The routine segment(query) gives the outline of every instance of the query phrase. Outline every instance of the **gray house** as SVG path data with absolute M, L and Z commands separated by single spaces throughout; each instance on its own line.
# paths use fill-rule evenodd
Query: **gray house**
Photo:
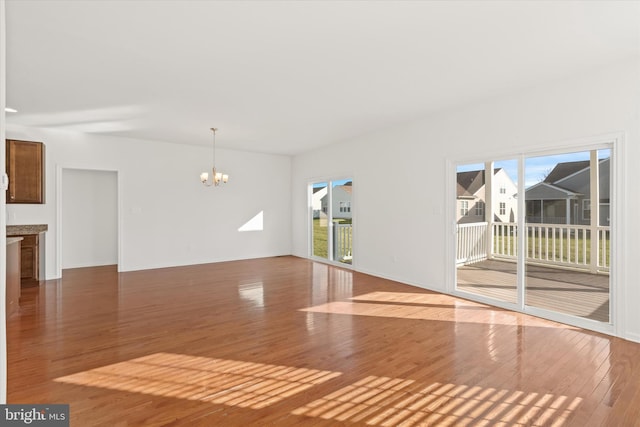
M 590 169 L 589 160 L 558 163 L 544 180 L 530 187 L 525 191 L 526 209 L 526 223 L 563 224 L 571 224 L 582 225 L 590 223 L 591 215 L 590 192 Z M 599 160 L 599 200 L 600 226 L 609 226 L 610 218 L 610 158 Z

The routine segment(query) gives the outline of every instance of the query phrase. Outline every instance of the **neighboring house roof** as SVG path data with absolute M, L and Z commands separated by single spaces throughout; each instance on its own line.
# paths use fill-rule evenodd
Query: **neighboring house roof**
M 344 185 L 340 186 L 337 187 L 339 187 L 344 191 L 349 194 L 352 194 L 352 191 L 353 189 L 351 184 L 353 183 L 349 182 Z
M 589 193 L 590 160 L 579 161 L 558 163 L 544 180 L 545 183 L 552 184 L 556 187 L 573 192 L 578 195 L 583 195 L 584 192 Z M 608 196 L 608 176 L 606 180 L 600 182 L 601 192 L 604 191 Z M 611 158 L 599 159 L 599 164 L 601 169 L 608 171 L 603 165 L 607 165 Z
M 588 160 L 583 161 L 579 161 L 558 163 L 544 180 L 544 182 L 550 183 L 554 183 L 578 172 L 589 167 L 591 162 Z
M 466 190 L 465 189 L 459 182 L 457 185 L 457 198 L 463 199 L 465 198 L 474 199 L 475 197 Z
M 476 170 L 478 171 L 457 172 L 457 198 L 472 198 L 477 191 L 485 185 L 485 177 L 484 170 Z M 493 170 L 495 175 L 502 168 L 497 168 Z

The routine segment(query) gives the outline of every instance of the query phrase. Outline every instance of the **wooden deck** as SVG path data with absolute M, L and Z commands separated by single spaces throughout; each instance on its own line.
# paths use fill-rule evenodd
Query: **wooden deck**
M 346 270 L 294 257 L 271 258 L 122 273 L 117 273 L 113 266 L 65 270 L 61 279 L 23 290 L 20 313 L 8 321 L 8 403 L 68 403 L 72 426 L 378 426 L 382 427 L 445 426 L 637 426 L 640 419 L 640 344 Z
M 586 318 L 602 322 L 609 322 L 609 276 L 527 264 L 526 273 L 525 304 L 531 306 L 551 310 L 562 313 Z M 516 279 L 516 264 L 511 262 L 488 260 L 457 268 L 458 288 L 464 291 L 496 299 L 513 303 L 517 302 Z

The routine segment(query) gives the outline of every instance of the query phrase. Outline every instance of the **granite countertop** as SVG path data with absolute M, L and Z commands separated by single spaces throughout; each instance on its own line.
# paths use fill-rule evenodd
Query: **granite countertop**
M 7 237 L 6 241 L 6 245 L 10 245 L 11 244 L 21 242 L 19 241 L 23 240 L 23 237 Z
M 48 224 L 37 224 L 35 225 L 7 225 L 6 230 L 6 236 L 32 235 L 37 234 L 48 231 Z

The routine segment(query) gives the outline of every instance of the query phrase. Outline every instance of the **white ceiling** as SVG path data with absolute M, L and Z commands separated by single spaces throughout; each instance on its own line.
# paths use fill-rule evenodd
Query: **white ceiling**
M 7 117 L 8 122 L 170 142 L 208 145 L 211 140 L 210 127 L 219 127 L 217 147 L 283 154 L 296 154 L 453 107 L 640 55 L 640 2 L 636 1 L 448 1 L 318 1 L 193 1 L 7 0 L 7 105 L 20 111 Z

